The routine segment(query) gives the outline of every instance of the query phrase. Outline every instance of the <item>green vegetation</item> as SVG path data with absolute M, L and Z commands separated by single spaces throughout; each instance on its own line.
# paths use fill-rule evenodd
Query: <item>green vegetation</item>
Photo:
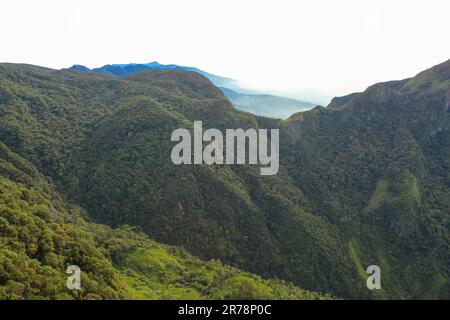
M 194 258 L 183 251 L 172 247 L 170 251 L 160 245 L 154 245 L 154 249 L 140 248 L 126 255 L 121 256 L 117 263 L 118 267 L 125 276 L 127 283 L 127 289 L 132 299 L 271 299 L 327 299 L 331 297 L 299 289 L 291 284 L 277 280 L 263 280 L 256 276 L 239 271 L 235 268 L 227 267 L 218 261 L 212 260 L 206 263 Z
M 449 284 L 450 122 L 447 62 L 421 74 L 420 78 L 374 85 L 361 93 L 335 100 L 328 108 L 318 107 L 281 121 L 236 111 L 220 91 L 199 74 L 180 70 L 152 70 L 120 79 L 71 71 L 59 71 L 24 65 L 0 65 L 0 163 L 2 213 L 0 222 L 1 252 L 0 294 L 8 298 L 268 298 L 321 298 L 316 292 L 324 292 L 340 298 L 450 298 Z M 280 170 L 277 176 L 260 176 L 258 168 L 251 166 L 175 166 L 170 159 L 172 130 L 181 127 L 191 128 L 193 120 L 202 120 L 204 128 L 280 128 Z M 64 271 L 67 264 L 78 264 L 84 271 L 85 291 L 77 297 L 65 289 Z M 366 266 L 378 264 L 382 271 L 382 293 L 368 291 L 363 277 Z M 433 86 L 420 86 L 427 74 L 433 75 Z M 44 275 L 49 279 L 47 288 L 41 280 Z
M 0 180 L 0 299 L 212 299 L 321 299 L 329 297 L 297 288 L 291 284 L 276 280 L 264 280 L 259 277 L 222 264 L 218 261 L 205 262 L 188 254 L 185 250 L 156 243 L 134 228 L 125 226 L 115 229 L 102 225 L 87 222 L 83 217 L 83 212 L 79 207 L 67 205 L 53 192 L 53 197 L 49 196 L 51 188 L 43 177 L 36 172 L 33 166 L 0 144 L 2 166 Z M 82 269 L 82 290 L 67 290 L 65 268 L 73 263 Z M 9 179 L 15 177 L 17 182 Z

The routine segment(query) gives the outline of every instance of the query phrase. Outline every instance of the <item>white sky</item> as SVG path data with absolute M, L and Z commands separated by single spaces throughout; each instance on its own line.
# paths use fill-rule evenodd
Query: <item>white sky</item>
M 55 68 L 69 67 L 74 64 L 82 64 L 91 67 L 112 63 L 149 62 L 172 63 L 198 67 L 209 72 L 238 79 L 258 87 L 280 92 L 290 92 L 314 88 L 333 94 L 341 94 L 362 90 L 374 82 L 410 77 L 420 71 L 450 58 L 450 0 L 416 0 L 312 0 L 308 1 L 294 0 L 178 0 L 117 1 L 73 0 L 0 0 L 0 62 L 23 62 Z

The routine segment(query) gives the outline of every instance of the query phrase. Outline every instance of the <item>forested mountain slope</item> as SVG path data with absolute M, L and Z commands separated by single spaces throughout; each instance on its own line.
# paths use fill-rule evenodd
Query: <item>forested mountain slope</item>
M 222 264 L 218 261 L 205 262 L 193 257 L 181 248 L 171 247 L 154 242 L 139 230 L 125 225 L 115 229 L 106 226 L 87 222 L 84 210 L 78 206 L 64 202 L 47 179 L 30 163 L 0 143 L 0 299 L 322 299 L 331 297 L 299 289 L 293 285 L 282 281 L 264 280 L 259 277 Z M 81 290 L 67 290 L 65 269 L 70 265 L 77 265 L 82 269 Z
M 360 94 L 341 100 L 338 111 L 331 106 L 296 114 L 285 121 L 262 118 L 236 111 L 219 90 L 200 74 L 179 70 L 151 70 L 120 79 L 71 71 L 59 71 L 24 65 L 0 65 L 0 141 L 15 153 L 31 162 L 46 179 L 50 179 L 64 200 L 86 210 L 87 219 L 114 226 L 126 224 L 139 227 L 153 239 L 169 244 L 182 246 L 191 253 L 204 259 L 216 259 L 266 277 L 276 277 L 293 282 L 301 287 L 346 298 L 449 298 L 448 267 L 448 226 L 450 195 L 449 157 L 450 153 L 449 114 L 449 67 L 447 62 L 409 80 L 403 86 L 378 84 Z M 276 176 L 261 176 L 255 166 L 175 166 L 170 159 L 172 130 L 181 127 L 191 128 L 193 120 L 202 120 L 204 128 L 280 128 L 280 170 Z M 372 292 L 365 287 L 365 268 L 373 264 L 380 265 L 382 272 L 383 290 Z

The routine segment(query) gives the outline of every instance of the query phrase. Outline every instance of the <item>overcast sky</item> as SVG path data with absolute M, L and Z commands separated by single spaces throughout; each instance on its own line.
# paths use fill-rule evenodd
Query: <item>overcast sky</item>
M 375 82 L 410 77 L 420 71 L 450 58 L 450 1 L 446 0 L 375 0 L 313 0 L 309 1 L 257 0 L 149 0 L 145 1 L 45 0 L 0 0 L 0 27 L 1 33 L 0 62 L 23 62 L 55 68 L 62 68 L 77 64 L 93 67 L 111 63 L 149 62 L 172 63 L 198 67 L 209 72 L 238 79 L 255 86 L 281 92 L 293 92 L 313 87 L 336 95 L 361 90 Z

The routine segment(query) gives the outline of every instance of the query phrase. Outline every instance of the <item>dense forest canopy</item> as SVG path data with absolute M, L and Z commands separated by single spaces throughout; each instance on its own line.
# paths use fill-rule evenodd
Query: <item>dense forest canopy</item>
M 363 92 L 333 100 L 329 106 L 295 114 L 286 120 L 270 119 L 235 110 L 220 90 L 198 73 L 181 70 L 148 70 L 122 78 L 66 70 L 60 71 L 27 65 L 0 64 L 0 298 L 290 298 L 327 298 L 323 293 L 343 298 L 449 298 L 450 136 L 450 60 L 406 80 L 375 84 Z M 172 131 L 178 128 L 191 129 L 195 120 L 201 120 L 207 128 L 280 129 L 280 169 L 276 176 L 261 176 L 257 167 L 249 165 L 205 166 L 174 165 L 170 158 Z M 66 264 L 78 264 L 85 271 L 85 291 L 78 296 L 64 288 Z M 382 273 L 382 290 L 369 291 L 366 287 L 366 268 L 370 265 L 379 265 Z

